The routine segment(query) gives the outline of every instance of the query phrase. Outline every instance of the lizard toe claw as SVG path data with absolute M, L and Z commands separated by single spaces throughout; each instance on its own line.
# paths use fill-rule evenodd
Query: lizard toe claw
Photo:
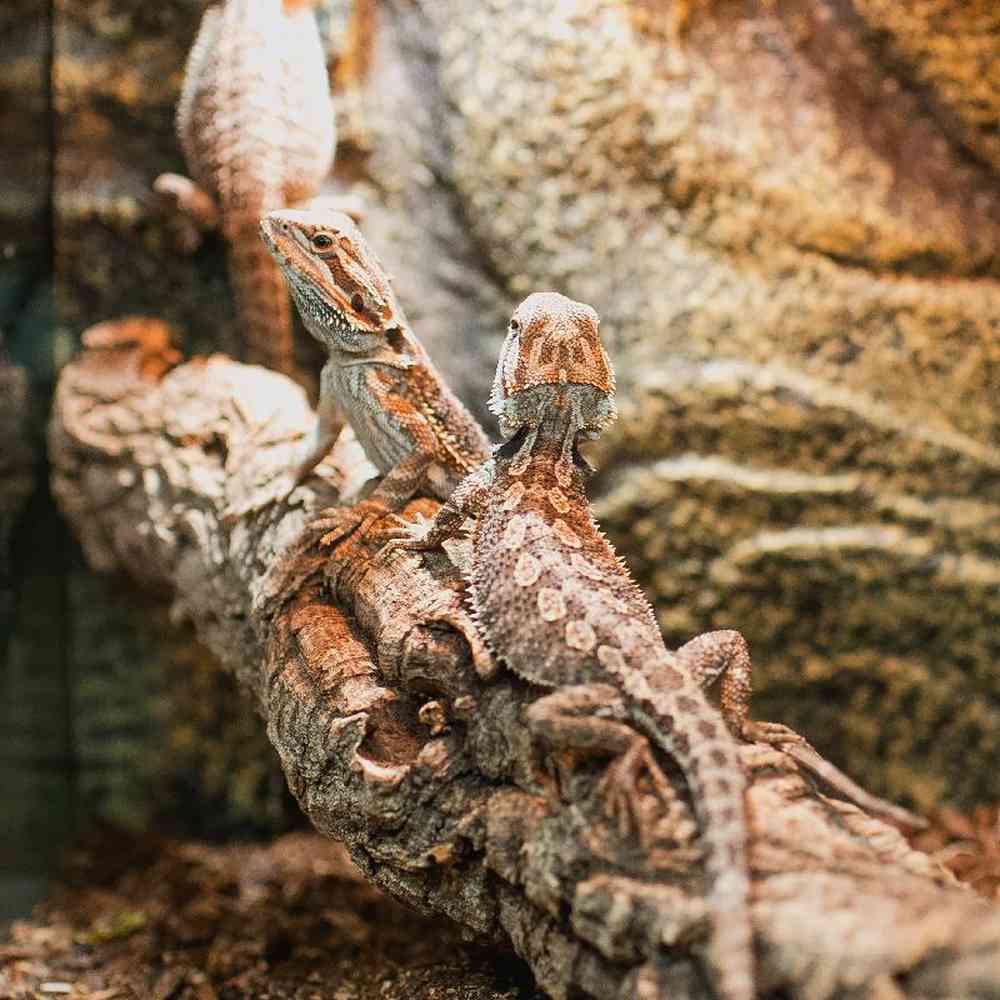
M 408 521 L 397 516 L 393 518 L 394 526 L 386 529 L 382 535 L 387 540 L 380 550 L 379 555 L 385 557 L 399 551 L 414 552 L 429 551 L 437 547 L 435 543 L 428 543 L 427 538 L 431 523 L 429 519 L 418 513 L 413 521 Z
M 644 849 L 649 847 L 655 840 L 658 815 L 650 815 L 650 810 L 644 806 L 642 800 L 646 797 L 639 786 L 642 775 L 647 775 L 651 789 L 657 799 L 667 804 L 676 797 L 672 787 L 655 761 L 648 743 L 644 738 L 637 738 L 627 751 L 609 764 L 598 786 L 598 793 L 603 798 L 607 814 L 616 821 L 620 836 L 625 836 L 634 831 Z
M 739 735 L 748 742 L 760 742 L 775 745 L 794 743 L 805 743 L 805 738 L 784 724 L 746 720 Z
M 313 537 L 320 534 L 319 541 L 320 545 L 330 547 L 352 535 L 365 536 L 374 524 L 390 514 L 389 509 L 378 500 L 365 500 L 350 508 L 327 508 L 309 525 L 308 530 Z

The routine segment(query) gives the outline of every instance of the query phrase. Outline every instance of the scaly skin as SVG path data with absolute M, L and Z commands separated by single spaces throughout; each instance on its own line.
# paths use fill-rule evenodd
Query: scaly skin
M 239 326 L 245 342 L 247 359 L 296 376 L 291 309 L 280 273 L 257 237 L 259 219 L 266 211 L 294 204 L 316 194 L 332 163 L 335 146 L 335 127 L 326 66 L 311 3 L 299 0 L 228 0 L 208 6 L 188 59 L 177 115 L 177 130 L 193 182 L 177 175 L 161 175 L 154 187 L 178 203 L 202 228 L 219 223 L 227 242 L 230 275 L 237 301 Z
M 387 547 L 424 550 L 460 533 L 465 518 L 476 514 L 469 597 L 493 653 L 528 682 L 557 690 L 532 705 L 528 725 L 548 743 L 591 750 L 601 746 L 621 757 L 605 787 L 619 802 L 635 791 L 619 782 L 633 782 L 639 766 L 650 770 L 656 786 L 658 772 L 639 731 L 678 761 L 685 773 L 702 829 L 713 925 L 708 960 L 720 998 L 750 1000 L 754 992 L 744 796 L 745 781 L 734 736 L 786 743 L 799 739 L 783 726 L 749 722 L 750 662 L 743 637 L 732 631 L 708 633 L 672 653 L 666 649 L 648 602 L 594 522 L 584 488 L 587 466 L 577 450 L 579 438 L 596 436 L 614 417 L 614 377 L 599 336 L 595 310 L 554 293 L 535 293 L 516 309 L 500 358 L 491 401 L 505 440 L 492 459 L 462 483 L 423 536 L 406 538 L 399 531 Z M 609 684 L 623 696 L 632 728 L 597 716 L 608 700 Z M 723 721 L 701 689 L 721 674 Z
M 351 516 L 342 512 L 330 518 L 343 529 L 356 525 L 365 517 L 398 510 L 418 492 L 445 500 L 466 475 L 489 457 L 489 442 L 479 425 L 448 387 L 411 330 L 391 288 L 387 273 L 350 218 L 329 208 L 306 211 L 282 210 L 269 213 L 259 224 L 263 238 L 282 271 L 308 331 L 330 352 L 322 373 L 317 426 L 295 473 L 295 482 L 301 481 L 328 452 L 334 441 L 340 412 L 347 418 L 367 455 L 384 477 L 371 495 Z

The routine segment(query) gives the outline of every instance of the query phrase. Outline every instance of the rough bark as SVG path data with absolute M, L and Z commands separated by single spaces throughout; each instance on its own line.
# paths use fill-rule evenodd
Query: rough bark
M 316 508 L 354 495 L 372 471 L 350 439 L 343 440 L 323 469 L 325 484 L 302 487 L 289 504 L 267 502 L 311 416 L 301 391 L 279 376 L 216 356 L 175 367 L 160 327 L 107 326 L 90 338 L 91 350 L 63 372 L 50 431 L 55 492 L 95 568 L 124 570 L 145 586 L 172 591 L 176 617 L 192 621 L 200 637 L 253 695 L 293 793 L 318 830 L 344 842 L 367 877 L 418 909 L 445 914 L 485 940 L 510 940 L 551 996 L 708 997 L 695 956 L 705 927 L 696 831 L 680 781 L 665 759 L 677 797 L 664 803 L 649 791 L 642 803 L 658 821 L 657 836 L 644 848 L 607 815 L 599 787 L 603 762 L 547 758 L 531 745 L 520 718 L 535 692 L 488 660 L 462 607 L 459 578 L 449 558 L 380 557 L 377 535 L 352 536 L 330 551 L 307 527 Z M 979 899 L 879 820 L 815 790 L 779 750 L 747 744 L 741 752 L 748 772 L 755 920 L 761 993 L 813 998 L 857 996 L 901 997 L 1000 996 L 1000 908 Z M 432 513 L 434 503 L 418 499 L 405 514 Z

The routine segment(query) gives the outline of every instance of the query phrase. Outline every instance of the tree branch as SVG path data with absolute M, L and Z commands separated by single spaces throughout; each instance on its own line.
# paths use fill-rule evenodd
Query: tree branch
M 645 847 L 609 812 L 601 788 L 605 761 L 549 759 L 528 740 L 522 712 L 538 693 L 491 663 L 462 605 L 460 575 L 445 555 L 381 557 L 371 533 L 325 549 L 308 525 L 319 508 L 354 494 L 373 471 L 349 436 L 290 502 L 267 503 L 312 417 L 300 390 L 283 377 L 216 356 L 175 367 L 163 328 L 149 321 L 134 320 L 91 330 L 88 351 L 62 374 L 50 431 L 55 492 L 95 568 L 126 570 L 141 585 L 171 591 L 176 614 L 192 620 L 202 637 L 254 695 L 295 797 L 320 831 L 344 841 L 368 878 L 419 909 L 445 914 L 479 936 L 513 943 L 554 998 L 579 990 L 599 997 L 708 997 L 696 958 L 706 928 L 697 832 L 679 774 L 666 758 L 659 762 L 676 793 L 670 802 L 643 783 L 640 801 L 657 834 Z M 1000 996 L 1000 910 L 962 887 L 925 855 L 910 850 L 897 831 L 856 807 L 821 795 L 788 755 L 761 745 L 745 745 L 760 987 L 796 997 L 868 996 L 889 997 Z M 411 503 L 406 516 L 434 512 L 431 500 Z

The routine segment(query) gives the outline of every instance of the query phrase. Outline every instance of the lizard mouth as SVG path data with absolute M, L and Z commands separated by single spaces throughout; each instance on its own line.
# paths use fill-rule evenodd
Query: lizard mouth
M 282 239 L 279 235 L 282 227 L 279 223 L 268 216 L 260 218 L 259 229 L 262 240 L 269 251 L 279 265 L 285 266 L 291 264 L 291 259 L 284 248 L 290 237 L 289 233 L 285 234 L 286 238 Z
M 384 330 L 374 317 L 357 308 L 333 278 L 330 263 L 317 257 L 306 248 L 293 225 L 278 213 L 269 213 L 260 220 L 259 228 L 263 242 L 284 274 L 290 291 L 301 313 L 311 318 L 337 337 L 337 346 L 352 353 L 371 349 L 373 337 L 379 343 Z
M 336 315 L 340 327 L 360 333 L 382 335 L 385 331 L 385 323 L 375 310 L 366 308 L 365 301 L 350 271 L 350 262 L 342 260 L 337 254 L 318 256 L 310 245 L 309 237 L 294 225 L 294 221 L 286 217 L 291 213 L 277 211 L 267 214 L 260 220 L 260 230 L 263 241 L 286 276 L 290 287 L 296 296 L 322 301 L 326 312 Z

